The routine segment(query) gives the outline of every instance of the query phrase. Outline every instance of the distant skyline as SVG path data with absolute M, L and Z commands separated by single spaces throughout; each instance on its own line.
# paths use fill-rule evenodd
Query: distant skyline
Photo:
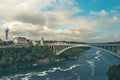
M 120 41 L 120 0 L 0 0 L 0 38 L 2 39 L 6 38 L 4 37 L 5 33 L 5 29 L 8 27 L 10 29 L 9 34 L 9 39 L 13 37 L 14 36 L 26 36 L 34 40 L 40 40 L 42 36 L 43 37 L 47 40 L 62 40 L 71 41 L 90 42 L 103 42 Z

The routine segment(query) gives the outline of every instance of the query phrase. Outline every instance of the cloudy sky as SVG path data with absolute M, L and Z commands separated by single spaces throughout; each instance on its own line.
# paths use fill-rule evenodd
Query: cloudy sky
M 26 36 L 30 38 L 35 40 L 39 40 L 42 36 L 43 37 L 47 40 L 63 40 L 87 42 L 101 42 L 116 41 L 120 41 L 120 0 L 0 0 L 0 38 L 3 39 L 5 34 L 4 31 L 7 27 L 10 29 L 9 34 L 9 39 L 10 39 L 14 36 Z

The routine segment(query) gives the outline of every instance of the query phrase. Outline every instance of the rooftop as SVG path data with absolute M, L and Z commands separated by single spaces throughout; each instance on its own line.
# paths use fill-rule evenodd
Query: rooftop
M 28 39 L 25 37 L 14 37 L 14 39 Z

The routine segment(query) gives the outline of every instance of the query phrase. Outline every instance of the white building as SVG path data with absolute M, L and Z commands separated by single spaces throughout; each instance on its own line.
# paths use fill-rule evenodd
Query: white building
M 24 45 L 22 46 L 28 45 L 28 39 L 24 37 L 16 37 L 14 38 L 13 39 L 13 43 L 16 45 Z

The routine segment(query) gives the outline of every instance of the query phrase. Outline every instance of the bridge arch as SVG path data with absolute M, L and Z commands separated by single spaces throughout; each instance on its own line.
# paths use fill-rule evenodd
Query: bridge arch
M 107 52 L 111 54 L 120 58 L 120 56 L 113 52 L 103 48 L 95 47 L 97 46 L 88 45 L 84 44 L 86 45 L 77 45 L 68 47 L 63 49 L 56 53 L 56 55 L 60 55 L 61 54 L 67 50 L 72 49 L 70 48 L 83 47 L 90 47 L 102 50 Z

